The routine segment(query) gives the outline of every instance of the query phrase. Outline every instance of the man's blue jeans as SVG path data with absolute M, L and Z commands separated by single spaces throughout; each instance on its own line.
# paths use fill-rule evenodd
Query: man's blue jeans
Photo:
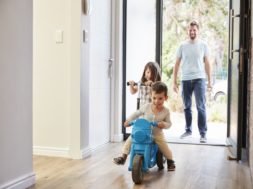
M 198 113 L 198 124 L 199 132 L 201 136 L 205 135 L 207 130 L 206 119 L 206 107 L 205 105 L 206 101 L 205 94 L 206 88 L 205 79 L 193 79 L 195 80 L 190 80 L 182 81 L 182 96 L 184 105 L 184 109 L 186 124 L 185 128 L 187 132 L 192 133 L 192 94 L 194 93 L 196 105 Z

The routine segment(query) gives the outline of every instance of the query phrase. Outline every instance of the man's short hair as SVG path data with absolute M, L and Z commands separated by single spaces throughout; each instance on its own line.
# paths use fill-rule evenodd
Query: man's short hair
M 192 26 L 196 26 L 199 30 L 199 24 L 196 20 L 192 20 L 189 24 L 190 28 Z
M 159 94 L 164 92 L 165 96 L 167 96 L 168 90 L 167 86 L 164 82 L 158 81 L 154 83 L 153 83 L 151 87 L 151 90 L 154 92 Z

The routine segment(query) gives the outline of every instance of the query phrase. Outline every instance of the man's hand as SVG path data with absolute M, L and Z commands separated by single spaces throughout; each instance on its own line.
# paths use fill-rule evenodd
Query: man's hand
M 212 86 L 210 82 L 208 82 L 207 89 L 209 91 L 213 90 L 212 89 Z
M 173 88 L 174 92 L 178 93 L 179 91 L 178 85 L 177 84 L 173 84 Z

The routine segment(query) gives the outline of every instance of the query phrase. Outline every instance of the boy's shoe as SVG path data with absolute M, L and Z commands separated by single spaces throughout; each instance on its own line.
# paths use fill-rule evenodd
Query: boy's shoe
M 124 165 L 126 161 L 127 157 L 127 155 L 123 154 L 124 155 L 114 158 L 113 157 L 113 162 L 118 165 Z
M 206 143 L 207 141 L 207 139 L 205 135 L 201 135 L 200 139 L 200 143 Z
M 182 139 L 186 138 L 191 136 L 193 134 L 190 132 L 186 132 L 184 133 L 179 137 Z
M 174 171 L 176 166 L 175 167 L 175 162 L 173 160 L 169 160 L 168 158 L 167 163 L 167 170 L 170 171 Z

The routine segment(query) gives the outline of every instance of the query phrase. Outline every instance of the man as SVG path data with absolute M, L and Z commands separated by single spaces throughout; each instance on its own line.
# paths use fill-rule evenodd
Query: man
M 188 32 L 189 40 L 182 43 L 178 49 L 176 61 L 173 72 L 174 75 L 173 79 L 173 90 L 178 94 L 178 89 L 177 80 L 179 68 L 181 64 L 182 75 L 181 76 L 182 92 L 182 96 L 184 105 L 185 121 L 186 121 L 185 132 L 180 138 L 188 137 L 192 135 L 192 112 L 191 108 L 192 104 L 192 95 L 194 92 L 198 115 L 198 125 L 200 136 L 200 142 L 205 143 L 207 139 L 206 138 L 207 125 L 206 122 L 206 107 L 205 105 L 206 101 L 205 97 L 206 87 L 206 76 L 207 74 L 208 88 L 211 88 L 211 73 L 209 60 L 208 58 L 209 54 L 207 45 L 202 41 L 198 39 L 199 29 L 199 25 L 195 20 L 189 23 Z

